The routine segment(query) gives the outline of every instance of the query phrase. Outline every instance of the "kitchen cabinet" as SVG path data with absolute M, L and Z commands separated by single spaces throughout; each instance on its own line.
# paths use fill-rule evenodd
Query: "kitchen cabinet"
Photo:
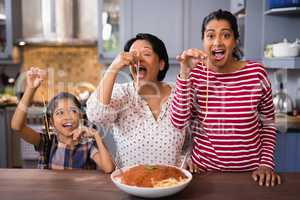
M 11 119 L 15 110 L 15 107 L 5 106 L 7 107 L 1 107 L 0 110 L 0 146 L 0 168 L 4 168 L 9 167 L 9 168 L 16 167 L 21 167 L 22 165 L 20 149 L 20 139 L 18 135 L 10 128 Z
M 167 48 L 170 59 L 170 63 L 176 62 L 175 57 L 185 49 L 190 48 L 202 48 L 201 37 L 201 27 L 203 18 L 209 13 L 220 8 L 230 10 L 230 0 L 212 0 L 208 1 L 202 0 L 154 0 L 150 1 L 146 0 L 116 0 L 112 1 L 104 0 L 99 0 L 99 10 L 101 11 L 98 16 L 99 28 L 98 46 L 100 57 L 100 62 L 111 61 L 123 47 L 126 41 L 135 35 L 140 32 L 151 33 L 157 36 L 163 40 Z M 113 45 L 114 41 L 118 41 L 119 45 Z M 111 34 L 111 38 L 106 34 L 110 32 Z M 110 51 L 107 46 L 111 47 Z M 107 45 L 109 41 L 111 45 Z M 119 21 L 116 23 L 116 19 Z
M 264 65 L 270 68 L 285 68 L 287 69 L 300 68 L 300 61 L 299 57 L 273 58 L 264 58 L 264 50 L 266 45 L 281 42 L 285 37 L 289 41 L 295 41 L 296 38 L 300 38 L 300 9 L 296 7 L 284 8 L 269 9 L 268 0 L 247 0 L 246 3 L 245 32 L 245 59 L 251 59 L 260 61 L 264 63 Z
M 295 41 L 296 37 L 300 39 L 300 9 L 295 8 L 297 7 L 285 8 L 269 9 L 267 1 L 265 0 L 264 3 L 264 20 L 263 39 L 263 43 L 264 47 L 269 44 L 280 42 L 282 42 L 283 38 L 287 38 L 290 41 Z M 291 57 L 289 58 L 282 58 L 268 59 L 264 58 L 263 61 L 265 65 L 275 68 L 300 68 L 300 57 Z
M 0 0 L 0 64 L 5 64 L 10 63 L 12 59 L 13 45 L 14 41 L 19 37 L 21 36 L 21 0 Z
M 99 25 L 100 29 L 99 34 L 99 46 L 100 58 L 109 59 L 113 59 L 122 49 L 127 40 L 139 33 L 151 33 L 157 36 L 165 42 L 170 58 L 175 58 L 178 53 L 182 51 L 184 47 L 183 42 L 183 35 L 184 31 L 183 22 L 183 11 L 184 0 L 154 0 L 150 1 L 146 0 L 134 0 L 112 1 L 99 0 L 99 10 L 102 10 L 102 14 L 99 14 Z M 111 49 L 107 48 L 109 42 L 113 43 L 117 39 L 118 45 L 112 45 Z M 109 18 L 109 17 L 120 15 L 113 20 Z M 111 37 L 107 37 L 107 32 L 111 31 Z M 117 24 L 115 21 L 116 19 L 120 21 Z M 107 20 L 107 13 L 109 14 L 108 19 Z M 113 31 L 118 29 L 117 33 Z M 117 46 L 117 48 L 113 47 Z
M 6 149 L 7 144 L 6 139 L 7 141 L 6 130 L 6 113 L 4 109 L 0 108 L 0 130 L 1 128 L 0 135 L 0 168 L 8 167 L 7 166 L 7 147 Z
M 243 11 L 245 7 L 245 0 L 231 0 L 230 11 L 234 14 L 235 14 L 239 13 Z
M 288 132 L 286 133 L 278 133 L 277 136 L 277 142 L 275 154 L 275 159 L 276 171 L 281 172 L 299 172 L 300 170 L 300 132 Z
M 129 32 L 124 34 L 133 36 L 140 32 L 145 33 L 149 33 L 153 34 L 157 36 L 164 41 L 170 58 L 175 58 L 178 53 L 182 51 L 183 47 L 183 30 L 184 32 L 183 23 L 183 0 L 163 0 L 165 1 L 157 0 L 131 0 L 127 2 L 129 3 L 131 8 L 131 12 L 128 12 L 128 19 L 131 19 L 127 22 L 130 29 L 124 30 Z
M 246 1 L 246 6 L 245 11 L 246 15 L 244 19 L 245 20 L 244 25 L 244 58 L 248 60 L 252 60 L 261 61 L 262 59 L 263 52 L 264 46 L 262 40 L 262 34 L 263 24 L 262 20 L 263 16 L 263 12 L 262 1 L 260 0 L 252 0 L 250 1 Z
M 209 13 L 218 9 L 230 10 L 230 1 L 226 0 L 212 0 L 208 1 L 198 0 L 187 0 L 189 1 L 184 1 L 185 3 L 184 8 L 185 6 L 184 14 L 185 12 L 184 27 L 184 49 L 191 48 L 201 48 L 202 50 L 202 43 L 201 34 L 202 22 L 205 16 L 207 16 Z

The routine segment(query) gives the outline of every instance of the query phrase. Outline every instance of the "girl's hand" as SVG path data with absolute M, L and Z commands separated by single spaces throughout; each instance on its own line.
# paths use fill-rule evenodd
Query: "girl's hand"
M 46 73 L 46 71 L 44 70 L 42 70 L 38 68 L 33 67 L 28 71 L 27 72 L 27 76 L 26 81 L 27 87 L 31 89 L 35 89 L 39 87 L 44 79 L 45 79 Z
M 94 137 L 98 135 L 98 133 L 95 129 L 84 126 L 80 127 L 78 127 L 78 128 L 72 131 L 73 139 L 75 141 L 80 141 L 78 140 L 82 137 L 87 138 L 96 138 Z
M 207 56 L 207 55 L 204 51 L 197 49 L 190 49 L 183 51 L 181 54 L 176 57 L 176 58 L 180 63 L 180 77 L 183 79 L 187 79 L 190 73 L 194 66 L 196 66 L 197 63 L 202 62 L 204 63 Z
M 127 66 L 133 65 L 131 66 L 136 66 L 138 62 L 138 56 L 136 52 L 123 52 L 119 54 L 117 54 L 119 55 L 115 58 L 110 66 L 110 68 L 117 71 L 118 72 L 123 68 Z
M 264 185 L 268 187 L 271 185 L 271 186 L 275 186 L 277 184 L 281 184 L 281 179 L 279 175 L 274 172 L 271 168 L 265 166 L 261 166 L 252 173 L 252 177 L 254 180 L 254 181 L 258 182 L 260 186 L 262 186 Z

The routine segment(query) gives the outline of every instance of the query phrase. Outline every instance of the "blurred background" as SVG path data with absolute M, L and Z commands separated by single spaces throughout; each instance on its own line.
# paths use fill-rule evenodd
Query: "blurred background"
M 24 72 L 33 66 L 39 67 L 48 71 L 48 79 L 40 88 L 34 98 L 34 102 L 30 110 L 28 121 L 35 129 L 43 129 L 42 115 L 43 111 L 42 95 L 48 100 L 59 91 L 68 91 L 78 96 L 83 103 L 94 90 L 101 78 L 102 73 L 120 51 L 127 40 L 140 32 L 147 32 L 155 34 L 165 42 L 168 50 L 171 65 L 165 80 L 169 82 L 174 82 L 180 67 L 175 59 L 176 55 L 188 48 L 201 48 L 201 26 L 203 18 L 210 12 L 220 8 L 231 11 L 237 17 L 241 36 L 239 43 L 240 47 L 244 52 L 244 59 L 257 61 L 262 63 L 266 66 L 272 85 L 276 110 L 276 124 L 278 128 L 276 156 L 277 170 L 282 171 L 300 171 L 300 37 L 300 0 L 294 0 L 150 0 L 11 0 L 0 0 L 0 167 L 34 167 L 37 156 L 32 147 L 21 140 L 10 128 L 10 120 L 18 100 L 23 94 L 25 85 Z M 114 152 L 114 142 L 108 130 L 104 130 L 105 139 L 110 149 Z M 129 81 L 126 70 L 118 78 L 119 82 Z

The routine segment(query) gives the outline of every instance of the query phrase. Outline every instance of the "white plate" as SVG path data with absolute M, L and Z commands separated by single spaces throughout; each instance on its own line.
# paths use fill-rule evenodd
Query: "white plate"
M 120 182 L 120 179 L 116 178 L 115 177 L 121 174 L 120 170 L 115 170 L 111 175 L 111 179 L 116 186 L 121 190 L 129 194 L 140 197 L 149 198 L 157 198 L 172 195 L 182 190 L 191 182 L 192 178 L 192 174 L 188 171 L 187 170 L 176 167 L 176 168 L 180 170 L 188 177 L 187 180 L 177 185 L 169 187 L 155 188 L 142 187 L 132 186 L 127 185 Z M 121 169 L 125 171 L 135 166 L 130 166 L 132 167 L 127 167 Z M 169 167 L 173 167 L 175 166 L 171 166 Z

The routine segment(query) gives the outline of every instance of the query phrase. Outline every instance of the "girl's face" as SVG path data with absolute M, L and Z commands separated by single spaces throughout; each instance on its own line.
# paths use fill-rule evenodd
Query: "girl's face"
M 204 40 L 203 42 L 204 46 L 204 50 L 207 52 L 208 56 L 208 64 L 217 67 L 221 67 L 229 65 L 234 61 L 233 54 L 234 49 L 237 45 L 237 41 L 234 37 L 234 33 L 232 29 L 231 28 L 230 23 L 226 20 L 220 20 L 212 19 L 206 26 L 206 28 L 204 34 Z
M 68 99 L 62 99 L 57 102 L 57 106 L 54 110 L 52 118 L 54 127 L 57 131 L 58 133 L 63 135 L 64 136 L 68 137 L 72 136 L 72 131 L 78 127 L 79 126 L 80 112 L 79 108 L 74 104 L 72 100 Z
M 139 57 L 140 60 L 139 73 L 137 73 L 137 68 L 132 66 L 131 65 L 130 70 L 134 80 L 137 81 L 138 78 L 141 83 L 143 82 L 152 81 L 156 81 L 159 71 L 163 70 L 164 68 L 164 61 L 159 59 L 158 55 L 155 53 L 151 45 L 148 41 L 144 40 L 136 40 L 132 45 L 129 51 L 130 52 L 136 52 Z

